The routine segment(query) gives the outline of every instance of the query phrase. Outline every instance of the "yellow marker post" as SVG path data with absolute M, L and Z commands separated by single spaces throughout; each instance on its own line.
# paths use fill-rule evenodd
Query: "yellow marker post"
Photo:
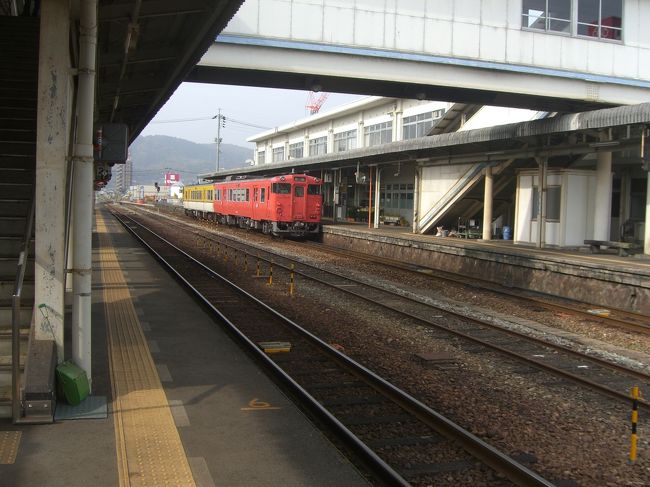
M 271 286 L 273 281 L 273 262 L 271 259 L 269 267 L 269 274 L 268 285 Z
M 289 290 L 290 296 L 293 296 L 294 292 L 294 271 L 295 267 L 293 263 L 291 264 L 290 281 L 290 285 Z
M 635 463 L 637 458 L 637 443 L 638 439 L 637 434 L 638 410 L 639 388 L 638 386 L 634 386 L 631 391 L 632 399 L 632 415 L 631 419 L 632 425 L 632 429 L 630 449 L 629 460 L 630 463 Z

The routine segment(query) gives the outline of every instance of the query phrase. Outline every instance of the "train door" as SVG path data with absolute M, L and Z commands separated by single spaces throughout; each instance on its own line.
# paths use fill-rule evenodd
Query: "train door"
M 262 189 L 257 185 L 253 185 L 252 190 L 252 218 L 258 221 L 262 219 L 261 202 L 261 193 L 260 189 Z
M 307 212 L 306 204 L 307 200 L 306 195 L 306 184 L 294 183 L 294 187 L 292 203 L 292 219 L 295 221 L 300 220 L 304 220 Z

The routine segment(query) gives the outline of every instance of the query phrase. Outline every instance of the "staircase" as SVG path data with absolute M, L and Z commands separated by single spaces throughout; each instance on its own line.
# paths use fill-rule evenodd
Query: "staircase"
M 11 344 L 12 302 L 20 253 L 23 249 L 25 232 L 34 194 L 35 174 L 39 18 L 19 17 L 0 16 L 0 418 L 10 418 L 12 411 L 12 369 Z M 23 369 L 34 299 L 34 244 L 31 238 L 22 294 L 20 314 L 21 372 Z

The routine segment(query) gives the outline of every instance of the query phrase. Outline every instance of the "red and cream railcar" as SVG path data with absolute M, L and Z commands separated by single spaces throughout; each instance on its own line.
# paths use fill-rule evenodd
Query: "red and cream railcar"
M 221 223 L 259 230 L 266 234 L 294 236 L 304 236 L 318 234 L 320 230 L 322 203 L 321 189 L 322 181 L 318 178 L 304 174 L 290 174 L 271 178 L 248 179 L 237 179 L 214 183 L 213 202 L 213 214 L 200 216 L 215 219 Z M 193 202 L 183 201 L 187 212 Z

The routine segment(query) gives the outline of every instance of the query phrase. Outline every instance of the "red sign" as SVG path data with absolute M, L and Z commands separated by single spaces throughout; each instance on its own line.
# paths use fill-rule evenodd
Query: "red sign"
M 177 184 L 180 182 L 180 174 L 176 173 L 165 173 L 165 186 L 169 186 Z

